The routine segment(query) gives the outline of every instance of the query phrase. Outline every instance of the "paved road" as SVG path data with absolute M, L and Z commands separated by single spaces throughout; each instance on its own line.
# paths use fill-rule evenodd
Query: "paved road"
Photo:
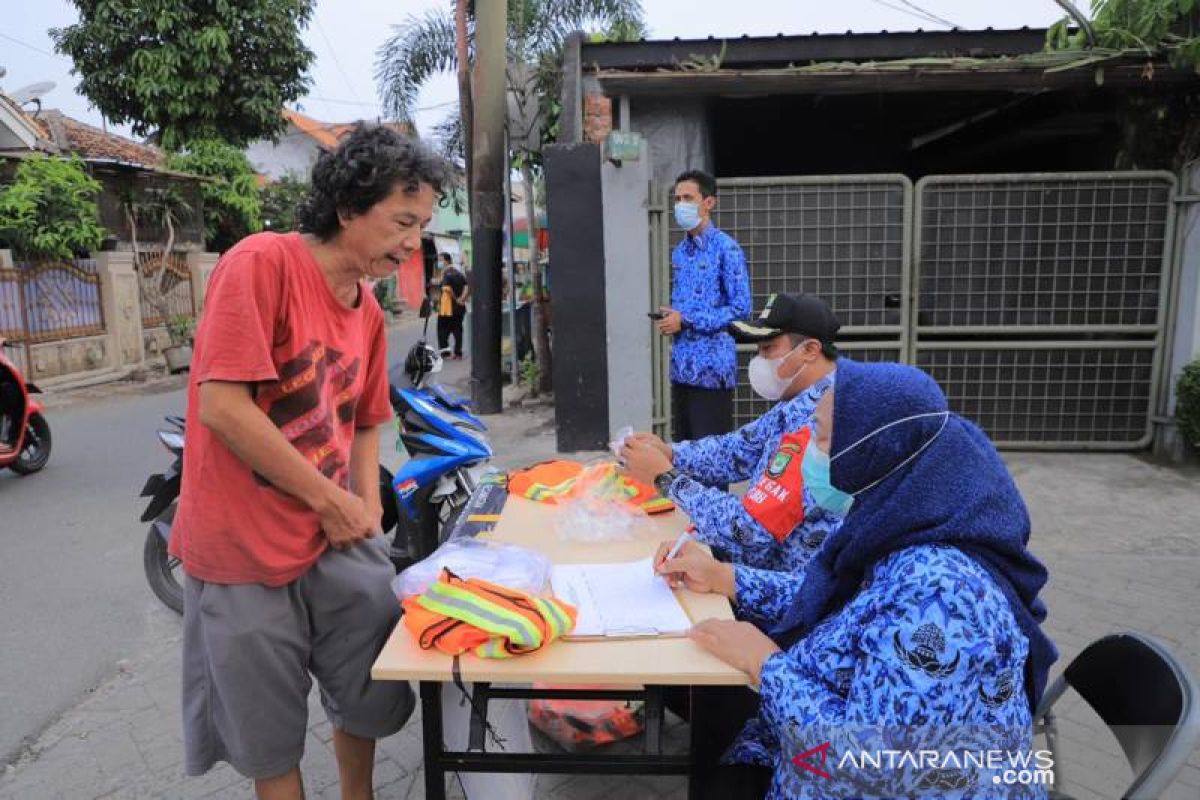
M 137 496 L 149 472 L 166 467 L 169 457 L 153 434 L 164 415 L 184 413 L 185 391 L 175 390 L 157 394 L 108 396 L 49 411 L 54 444 L 51 460 L 44 472 L 24 478 L 0 470 L 0 601 L 5 620 L 0 630 L 0 742 L 0 765 L 13 759 L 24 742 L 118 669 L 118 661 L 135 658 L 163 634 L 160 615 L 169 614 L 149 591 L 142 569 L 142 548 L 147 526 L 137 521 L 146 502 Z M 403 357 L 421 329 L 410 321 L 391 330 L 389 345 L 393 359 Z M 443 383 L 463 383 L 467 375 L 466 362 L 447 362 Z M 386 436 L 383 450 L 385 463 L 395 464 L 394 438 Z

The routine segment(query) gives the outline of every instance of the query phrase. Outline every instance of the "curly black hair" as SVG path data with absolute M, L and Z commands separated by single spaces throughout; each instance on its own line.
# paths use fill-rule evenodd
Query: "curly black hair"
M 386 197 L 399 185 L 405 192 L 416 192 L 421 184 L 429 184 L 439 197 L 450 188 L 454 175 L 451 165 L 416 138 L 405 136 L 389 128 L 360 122 L 341 141 L 336 149 L 323 151 L 312 169 L 310 191 L 297 216 L 301 231 L 313 234 L 324 242 L 332 238 L 340 231 L 339 211 L 347 217 L 362 214 Z

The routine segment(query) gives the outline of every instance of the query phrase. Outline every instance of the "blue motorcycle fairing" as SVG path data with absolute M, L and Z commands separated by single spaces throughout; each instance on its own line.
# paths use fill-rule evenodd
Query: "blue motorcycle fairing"
M 438 403 L 421 390 L 401 389 L 399 393 L 403 403 L 409 407 L 433 432 L 440 433 L 450 439 L 464 441 L 487 450 L 487 457 L 491 457 L 492 453 L 490 446 L 481 434 L 487 428 L 472 415 L 466 412 L 450 410 Z
M 419 513 L 413 499 L 419 490 L 433 483 L 442 476 L 460 467 L 484 461 L 491 456 L 490 447 L 477 445 L 473 442 L 451 439 L 426 433 L 402 434 L 402 439 L 415 454 L 399 469 L 393 481 L 394 492 L 410 516 L 416 517 Z

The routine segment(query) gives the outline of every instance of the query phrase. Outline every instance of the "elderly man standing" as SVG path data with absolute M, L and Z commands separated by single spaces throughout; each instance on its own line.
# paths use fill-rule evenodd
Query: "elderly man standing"
M 750 312 L 750 288 L 743 251 L 734 239 L 711 223 L 711 214 L 716 205 L 716 179 L 704 172 L 691 169 L 677 177 L 674 189 L 674 213 L 677 224 L 688 233 L 672 252 L 671 307 L 662 307 L 658 328 L 661 334 L 672 336 L 670 379 L 672 386 L 672 437 L 675 441 L 692 440 L 731 431 L 733 424 L 733 394 L 737 381 L 736 345 L 726 329 L 733 321 L 746 318 Z
M 437 195 L 450 177 L 447 165 L 419 144 L 386 128 L 360 125 L 314 165 L 310 195 L 300 217 L 302 233 L 251 235 L 223 255 L 212 276 L 197 333 L 189 390 L 182 492 L 169 552 L 182 561 L 185 578 L 182 697 L 186 772 L 198 776 L 223 760 L 254 781 L 259 798 L 303 798 L 300 764 L 307 730 L 307 700 L 314 676 L 330 721 L 343 798 L 371 798 L 375 740 L 400 730 L 415 704 L 408 684 L 371 681 L 369 668 L 401 614 L 389 583 L 394 574 L 380 529 L 382 511 L 378 475 L 380 426 L 391 418 L 383 314 L 362 280 L 387 277 L 419 247 Z

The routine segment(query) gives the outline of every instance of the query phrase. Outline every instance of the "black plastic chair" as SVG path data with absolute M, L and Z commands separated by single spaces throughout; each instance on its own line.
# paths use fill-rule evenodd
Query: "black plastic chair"
M 1133 771 L 1135 780 L 1120 795 L 1131 800 L 1150 800 L 1161 796 L 1187 761 L 1200 737 L 1200 710 L 1196 680 L 1164 645 L 1145 635 L 1129 632 L 1103 636 L 1084 649 L 1046 691 L 1035 716 L 1037 732 L 1045 732 L 1048 747 L 1053 753 L 1057 744 L 1057 731 L 1052 707 L 1069 687 L 1078 692 L 1114 733 Z M 1055 753 L 1056 783 L 1062 783 Z M 1066 797 L 1056 792 L 1051 797 Z

